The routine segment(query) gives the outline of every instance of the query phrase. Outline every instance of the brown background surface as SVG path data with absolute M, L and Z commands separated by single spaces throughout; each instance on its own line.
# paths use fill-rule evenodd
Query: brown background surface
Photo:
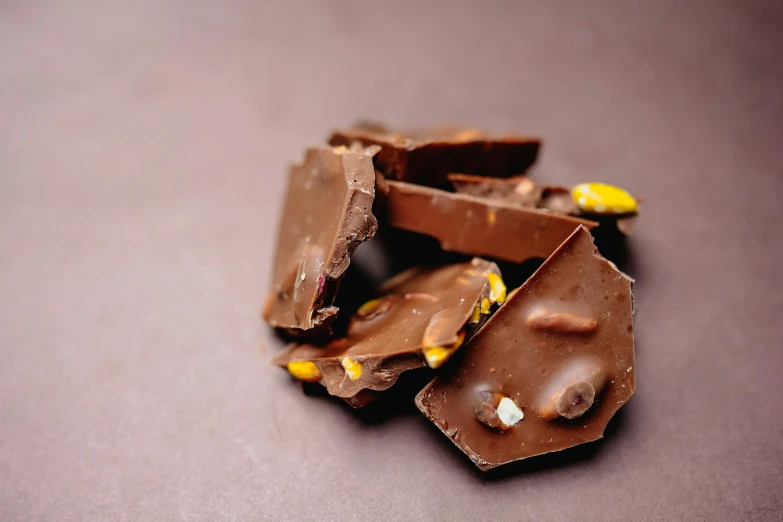
M 486 2 L 100 2 L 3 2 L 0 11 L 0 513 L 1 520 L 780 520 L 783 485 L 781 201 L 783 190 L 782 10 L 779 3 L 714 1 Z M 637 393 L 602 443 L 558 457 L 535 459 L 501 474 L 484 476 L 410 407 L 391 419 L 369 422 L 331 401 L 303 396 L 282 372 L 266 363 L 280 345 L 257 320 L 268 277 L 285 166 L 332 127 L 367 115 L 397 124 L 464 123 L 499 130 L 530 130 L 546 138 L 540 169 L 552 181 L 606 180 L 647 196 L 628 271 L 637 278 Z

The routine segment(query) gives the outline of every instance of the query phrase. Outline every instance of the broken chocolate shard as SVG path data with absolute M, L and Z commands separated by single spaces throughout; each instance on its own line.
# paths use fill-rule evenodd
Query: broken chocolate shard
M 526 171 L 536 160 L 540 144 L 539 139 L 514 136 L 494 136 L 482 131 L 453 127 L 446 127 L 408 131 L 395 131 L 378 124 L 362 123 L 348 129 L 334 131 L 329 140 L 330 145 L 349 145 L 354 142 L 360 142 L 363 146 L 377 145 L 382 148 L 376 159 L 376 167 L 389 179 L 439 187 L 447 186 L 446 175 L 451 172 L 462 172 L 487 176 L 506 177 Z
M 272 286 L 267 298 L 263 313 L 265 320 L 274 327 L 287 329 L 290 333 L 323 332 L 339 311 L 333 304 L 339 284 L 358 245 L 375 235 L 378 223 L 371 211 L 375 194 L 375 174 L 372 159 L 379 149 L 375 147 L 364 149 L 337 147 L 316 147 L 307 150 L 303 164 L 291 166 L 285 202 L 279 228 Z
M 520 207 L 535 209 L 592 220 L 603 226 L 609 225 L 626 236 L 630 235 L 640 207 L 638 198 L 634 198 L 620 189 L 603 184 L 587 183 L 578 185 L 572 190 L 561 186 L 540 184 L 524 176 L 517 176 L 505 179 L 493 178 L 464 174 L 450 173 L 447 177 L 457 193 L 467 194 Z M 627 196 L 624 208 L 597 203 L 583 208 L 579 203 L 585 188 L 592 186 L 607 187 Z M 589 192 L 593 199 L 597 199 L 601 194 Z M 597 213 L 596 209 L 604 209 Z
M 465 194 L 447 192 L 439 189 L 395 181 L 386 180 L 387 189 L 384 220 L 391 226 L 431 236 L 438 240 L 443 250 L 487 257 L 520 263 L 532 258 L 546 258 L 580 225 L 590 228 L 596 226 L 597 222 L 514 205 Z
M 525 176 L 514 176 L 506 179 L 498 178 L 490 178 L 468 174 L 456 173 L 451 173 L 446 176 L 456 192 L 503 202 L 525 208 L 549 208 L 547 203 L 555 197 L 565 195 L 567 199 L 567 206 L 561 213 L 565 214 L 578 212 L 578 208 L 574 202 L 567 188 L 540 184 Z M 563 203 L 561 202 L 556 206 L 563 207 Z
M 464 348 L 461 360 L 447 372 L 437 377 L 416 396 L 416 404 L 482 471 L 521 459 L 564 449 L 600 438 L 613 414 L 629 400 L 635 390 L 632 281 L 598 253 L 587 230 L 580 226 L 498 310 Z M 500 397 L 509 399 L 501 409 Z
M 433 269 L 411 269 L 391 279 L 381 288 L 381 296 L 361 306 L 351 318 L 346 336 L 335 340 L 323 347 L 306 344 L 293 345 L 273 361 L 301 380 L 320 382 L 333 395 L 342 398 L 355 407 L 362 407 L 395 383 L 402 372 L 426 366 L 438 368 L 481 326 L 490 312 L 493 281 L 500 276 L 494 263 L 477 258 L 472 261 Z

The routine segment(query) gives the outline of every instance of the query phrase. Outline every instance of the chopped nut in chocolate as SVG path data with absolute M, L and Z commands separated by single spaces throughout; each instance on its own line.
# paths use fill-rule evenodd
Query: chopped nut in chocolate
M 347 149 L 343 147 L 318 147 L 308 149 L 303 164 L 291 166 L 286 197 L 279 230 L 272 286 L 263 311 L 264 317 L 271 326 L 297 331 L 324 330 L 339 310 L 333 305 L 337 289 L 357 246 L 375 234 L 377 225 L 372 209 L 375 193 L 375 173 L 372 160 L 379 147 Z
M 598 253 L 586 228 L 579 226 L 527 282 L 507 300 L 465 347 L 459 364 L 437 377 L 417 396 L 416 403 L 422 412 L 483 470 L 528 457 L 563 449 L 600 438 L 608 422 L 619 408 L 628 401 L 635 390 L 632 281 Z
M 436 376 L 415 398 L 416 406 L 483 470 L 599 439 L 616 411 L 630 399 L 635 388 L 632 281 L 598 253 L 589 230 L 599 226 L 597 237 L 609 248 L 626 245 L 617 229 L 627 236 L 639 212 L 640 202 L 623 189 L 599 183 L 585 183 L 569 188 L 538 183 L 521 174 L 535 162 L 540 144 L 538 139 L 494 136 L 478 130 L 447 127 L 400 132 L 368 123 L 332 133 L 327 146 L 308 149 L 302 164 L 291 167 L 279 231 L 273 280 L 262 315 L 272 327 L 300 337 L 272 361 L 302 383 L 319 383 L 327 392 L 356 408 L 364 407 L 396 384 L 405 371 L 427 367 Z M 514 266 L 534 258 L 547 260 L 520 288 L 507 288 L 496 264 L 478 256 L 507 261 L 509 282 L 533 263 Z M 374 236 L 378 225 L 385 232 L 366 250 L 386 257 L 358 258 L 337 300 L 335 296 L 357 247 Z M 377 407 L 384 409 L 411 390 L 401 382 Z M 378 289 L 376 283 L 394 270 L 401 271 Z M 363 273 L 386 264 L 370 281 Z M 333 323 L 339 309 L 354 311 Z
M 335 340 L 323 347 L 306 344 L 294 345 L 276 359 L 274 363 L 287 368 L 294 377 L 311 382 L 317 381 L 324 385 L 330 394 L 341 397 L 354 407 L 364 406 L 379 393 L 393 385 L 402 372 L 427 365 L 434 369 L 440 367 L 486 319 L 492 302 L 502 302 L 505 290 L 495 263 L 476 258 L 470 262 L 452 265 L 436 269 L 411 269 L 393 278 L 382 288 L 382 295 L 360 307 L 351 319 L 346 337 Z M 503 294 L 497 294 L 502 286 Z
M 582 211 L 586 213 L 601 215 L 625 215 L 632 214 L 637 212 L 637 202 L 629 193 L 624 190 L 614 186 L 602 183 L 583 183 L 576 186 L 572 191 L 573 197 Z
M 611 224 L 626 236 L 630 235 L 635 218 L 639 210 L 639 205 L 636 199 L 623 189 L 602 183 L 583 183 L 576 186 L 570 191 L 567 187 L 538 184 L 524 176 L 517 176 L 505 179 L 494 178 L 465 174 L 450 173 L 447 177 L 457 193 L 465 194 L 522 207 L 593 220 L 601 224 Z

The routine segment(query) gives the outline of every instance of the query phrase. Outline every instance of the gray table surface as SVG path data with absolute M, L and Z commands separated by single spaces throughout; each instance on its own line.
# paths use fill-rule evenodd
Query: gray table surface
M 0 520 L 622 520 L 781 520 L 783 467 L 783 276 L 782 259 L 783 11 L 781 2 L 684 1 L 500 2 L 73 1 L 55 2 L 4 1 L 0 7 Z M 628 269 L 637 280 L 637 393 L 602 443 L 563 458 L 533 460 L 511 472 L 485 477 L 410 407 L 383 421 L 369 422 L 331 401 L 303 396 L 282 372 L 266 363 L 281 345 L 257 319 L 268 280 L 285 167 L 329 129 L 367 116 L 404 126 L 454 121 L 498 131 L 525 130 L 545 137 L 539 175 L 564 185 L 594 178 L 622 185 L 646 198 Z

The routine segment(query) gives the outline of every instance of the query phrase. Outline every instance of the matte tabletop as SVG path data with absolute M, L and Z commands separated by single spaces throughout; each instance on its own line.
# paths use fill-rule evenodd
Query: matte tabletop
M 4 1 L 0 7 L 0 520 L 518 521 L 780 520 L 783 509 L 783 240 L 783 122 L 783 10 L 779 2 L 714 0 L 497 2 L 227 1 Z M 536 174 L 542 180 L 568 185 L 593 179 L 616 184 L 644 197 L 644 208 L 623 266 L 636 280 L 637 391 L 600 442 L 484 475 L 406 401 L 390 415 L 357 415 L 336 401 L 304 395 L 285 373 L 267 362 L 283 345 L 259 320 L 267 286 L 287 165 L 330 132 L 361 117 L 407 127 L 444 123 L 537 134 L 545 140 Z

